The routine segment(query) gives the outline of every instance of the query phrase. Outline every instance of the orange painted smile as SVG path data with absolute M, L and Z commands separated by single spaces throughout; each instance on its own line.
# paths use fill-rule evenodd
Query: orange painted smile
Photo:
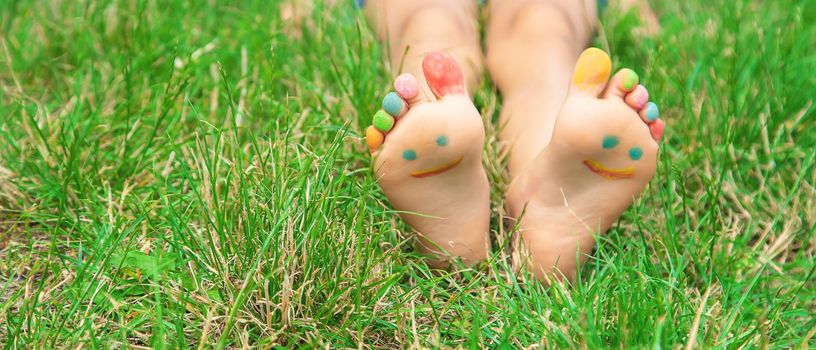
M 589 168 L 589 170 L 605 178 L 610 179 L 624 179 L 633 177 L 634 173 L 634 167 L 628 167 L 621 169 L 614 169 L 608 168 L 604 166 L 599 162 L 591 159 L 587 159 L 582 162 Z
M 453 168 L 459 164 L 463 160 L 464 156 L 462 156 L 452 162 L 442 166 L 426 170 L 411 172 L 410 175 L 417 178 L 421 178 L 428 177 L 440 174 L 445 172 Z

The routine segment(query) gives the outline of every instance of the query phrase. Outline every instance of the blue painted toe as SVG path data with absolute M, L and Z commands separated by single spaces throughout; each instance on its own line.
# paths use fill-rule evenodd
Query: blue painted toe
M 383 100 L 382 107 L 386 112 L 395 117 L 399 117 L 404 107 L 405 103 L 403 99 L 398 95 L 394 92 L 388 93 Z
M 647 119 L 647 120 L 651 122 L 656 120 L 659 116 L 660 115 L 659 110 L 659 109 L 655 103 L 651 102 L 649 102 L 646 107 L 646 112 L 645 112 Z

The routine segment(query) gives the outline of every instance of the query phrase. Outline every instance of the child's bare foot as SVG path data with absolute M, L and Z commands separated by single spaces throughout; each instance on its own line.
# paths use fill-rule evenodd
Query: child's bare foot
M 550 143 L 511 184 L 507 196 L 507 206 L 510 216 L 520 218 L 520 230 L 525 247 L 537 276 L 551 275 L 573 277 L 578 266 L 576 259 L 584 260 L 584 256 L 594 247 L 596 234 L 604 233 L 642 190 L 655 173 L 658 142 L 662 136 L 664 124 L 658 117 L 657 107 L 649 101 L 647 90 L 639 84 L 637 75 L 629 69 L 622 69 L 608 82 L 611 66 L 609 56 L 600 49 L 590 48 L 582 53 L 573 72 L 573 78 L 567 98 L 557 118 Z
M 382 110 L 375 115 L 373 125 L 366 130 L 367 141 L 375 160 L 374 164 L 379 183 L 394 207 L 403 212 L 401 216 L 420 235 L 420 249 L 436 258 L 431 264 L 442 268 L 450 257 L 460 257 L 466 265 L 484 259 L 489 251 L 488 229 L 489 219 L 489 185 L 481 161 L 484 138 L 484 131 L 480 115 L 466 94 L 462 71 L 453 57 L 446 53 L 432 52 L 425 57 L 422 64 L 425 80 L 438 101 L 432 101 L 433 96 L 426 96 L 415 77 L 407 73 L 399 76 L 394 83 L 395 92 L 385 96 Z

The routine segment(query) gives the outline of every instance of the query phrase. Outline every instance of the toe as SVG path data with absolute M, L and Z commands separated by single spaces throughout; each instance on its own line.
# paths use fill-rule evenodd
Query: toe
M 607 86 L 606 90 L 603 95 L 605 99 L 615 97 L 622 99 L 628 93 L 633 91 L 638 86 L 638 76 L 632 69 L 624 68 L 617 72 L 612 78 Z
M 411 73 L 403 73 L 396 78 L 393 84 L 396 93 L 409 105 L 413 105 L 427 101 L 426 98 L 420 89 L 417 79 Z
M 581 55 L 578 60 L 574 69 L 571 90 L 590 94 L 597 97 L 604 89 L 609 78 L 611 70 L 611 61 L 607 53 L 600 49 L 596 48 L 587 48 Z
M 408 105 L 406 101 L 395 92 L 391 92 L 385 96 L 382 103 L 382 109 L 392 116 L 396 118 L 402 117 L 408 110 Z
M 453 56 L 445 52 L 438 51 L 429 53 L 423 60 L 422 65 L 423 72 L 429 87 L 436 97 L 440 99 L 451 94 L 465 94 L 465 87 L 462 69 Z
M 664 132 L 665 126 L 664 122 L 660 119 L 657 119 L 649 125 L 650 132 L 652 136 L 655 141 L 660 141 L 662 137 Z
M 630 107 L 634 109 L 639 111 L 645 107 L 649 99 L 649 94 L 647 89 L 642 85 L 638 85 L 632 91 L 627 94 L 624 100 Z
M 659 119 L 659 109 L 656 104 L 652 102 L 648 102 L 645 107 L 640 110 L 638 114 L 639 114 L 642 120 L 646 123 L 652 123 Z
M 382 133 L 386 133 L 390 131 L 393 127 L 395 123 L 395 118 L 383 110 L 379 110 L 373 117 L 372 122 L 373 126 Z
M 366 128 L 366 141 L 369 148 L 370 152 L 374 152 L 383 144 L 384 140 L 384 134 L 380 131 L 373 125 Z

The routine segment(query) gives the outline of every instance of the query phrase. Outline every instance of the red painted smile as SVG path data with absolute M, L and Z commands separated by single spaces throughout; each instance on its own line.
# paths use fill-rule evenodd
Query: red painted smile
M 462 156 L 452 162 L 442 166 L 430 169 L 419 171 L 412 172 L 410 175 L 417 178 L 421 178 L 428 177 L 440 174 L 445 172 L 453 168 L 459 164 L 463 160 L 464 156 Z
M 633 177 L 634 173 L 634 167 L 628 167 L 621 169 L 614 169 L 608 168 L 604 166 L 599 162 L 591 159 L 587 159 L 582 162 L 589 168 L 589 170 L 605 178 L 610 179 L 624 179 Z

